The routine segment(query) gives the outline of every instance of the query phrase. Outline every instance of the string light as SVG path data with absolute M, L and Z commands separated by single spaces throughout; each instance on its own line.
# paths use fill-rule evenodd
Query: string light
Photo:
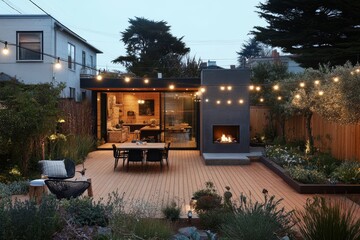
M 205 102 L 209 102 L 209 99 L 205 99 Z
M 97 80 L 100 81 L 103 79 L 101 75 L 101 73 L 99 69 L 98 71 L 98 75 L 96 77 Z
M 8 55 L 9 52 L 8 45 L 7 41 L 4 42 L 5 45 L 2 51 L 4 55 Z
M 225 86 L 220 86 L 220 90 L 223 91 L 225 90 Z
M 260 85 L 259 87 L 258 85 L 255 89 L 257 90 L 255 91 L 260 91 L 261 89 Z
M 174 85 L 170 85 L 169 88 L 171 90 L 172 90 L 176 87 Z
M 149 83 L 149 79 L 145 78 L 147 79 L 144 79 L 144 83 L 147 84 Z
M 320 90 L 318 93 L 319 96 L 323 96 L 324 95 L 324 91 Z
M 221 104 L 221 102 L 222 101 L 218 100 L 217 99 L 216 104 L 220 105 L 218 104 Z
M 200 91 L 203 93 L 207 90 L 203 87 L 199 89 L 201 90 Z
M 260 98 L 259 100 L 260 102 L 264 102 L 264 98 Z
M 232 102 L 231 100 L 228 100 L 227 103 L 228 104 L 230 105 Z
M 335 82 L 339 82 L 339 77 L 334 77 L 333 80 Z
M 60 57 L 58 57 L 55 64 L 55 68 L 57 69 L 61 69 Z
M 319 85 L 320 83 L 320 81 L 319 80 L 315 80 L 314 83 L 315 85 Z
M 281 101 L 279 100 L 282 100 L 282 98 L 283 97 L 279 96 L 278 95 L 277 100 Z
M 131 79 L 129 78 L 131 77 L 125 77 L 124 80 L 125 82 L 129 83 Z
M 227 90 L 230 91 L 232 90 L 232 86 L 227 86 Z
M 295 98 L 300 99 L 301 98 L 300 94 L 296 94 L 295 97 Z
M 250 85 L 249 87 L 249 91 L 250 89 L 251 91 L 254 90 L 255 86 L 254 88 L 254 85 Z
M 243 104 L 244 102 L 243 98 L 242 100 L 241 98 L 239 101 L 240 104 Z
M 279 90 L 279 85 L 277 84 L 273 86 L 273 88 L 275 91 Z
M 298 85 L 303 88 L 305 87 L 305 83 L 303 82 L 302 82 Z

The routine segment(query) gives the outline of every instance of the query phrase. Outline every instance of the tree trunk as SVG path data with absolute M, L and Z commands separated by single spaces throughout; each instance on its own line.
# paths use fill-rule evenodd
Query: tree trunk
M 311 120 L 313 115 L 313 113 L 309 111 L 305 113 L 306 121 L 306 123 L 307 139 L 309 147 L 308 152 L 310 155 L 313 154 L 314 150 L 314 142 L 312 134 Z

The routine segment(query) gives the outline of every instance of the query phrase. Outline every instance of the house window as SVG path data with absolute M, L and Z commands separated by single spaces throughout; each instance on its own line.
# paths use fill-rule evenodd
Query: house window
M 69 87 L 70 93 L 69 98 L 74 99 L 75 99 L 75 88 Z
M 86 55 L 85 51 L 82 51 L 82 68 L 85 69 L 86 65 Z
M 39 61 L 43 60 L 43 33 L 41 32 L 17 32 L 17 60 L 22 61 Z
M 68 44 L 68 68 L 74 70 L 75 70 L 75 46 L 73 44 L 69 43 Z

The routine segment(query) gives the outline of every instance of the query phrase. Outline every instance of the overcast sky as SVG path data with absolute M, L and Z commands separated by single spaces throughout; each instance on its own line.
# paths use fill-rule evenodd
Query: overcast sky
M 129 25 L 128 18 L 141 17 L 157 21 L 166 21 L 171 28 L 171 33 L 177 37 L 182 37 L 187 47 L 191 49 L 190 56 L 199 58 L 203 61 L 216 61 L 217 65 L 228 68 L 233 64 L 237 65 L 237 53 L 240 49 L 242 44 L 250 38 L 249 33 L 255 26 L 265 26 L 264 20 L 258 17 L 255 6 L 259 4 L 260 0 L 225 0 L 221 1 L 185 0 L 180 1 L 162 0 L 133 0 L 129 1 L 113 0 L 37 0 L 31 0 L 63 24 L 84 38 L 91 44 L 104 53 L 98 55 L 97 67 L 112 70 L 126 70 L 119 64 L 112 64 L 111 61 L 117 57 L 126 54 L 124 46 L 120 40 L 121 34 Z M 28 0 L 0 0 L 0 14 L 44 14 Z

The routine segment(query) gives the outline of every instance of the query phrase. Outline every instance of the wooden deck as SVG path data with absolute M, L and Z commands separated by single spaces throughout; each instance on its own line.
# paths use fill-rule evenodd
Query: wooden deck
M 186 213 L 189 209 L 189 202 L 194 192 L 205 187 L 205 181 L 213 181 L 217 190 L 222 196 L 226 185 L 230 187 L 233 194 L 233 200 L 239 199 L 240 193 L 251 194 L 253 200 L 263 201 L 262 189 L 267 189 L 270 195 L 275 195 L 277 199 L 283 198 L 283 204 L 287 210 L 296 209 L 302 209 L 307 199 L 314 195 L 305 195 L 299 194 L 292 189 L 279 177 L 259 162 L 253 162 L 249 165 L 237 166 L 206 166 L 199 154 L 199 151 L 179 151 L 171 150 L 169 153 L 169 168 L 164 165 L 162 172 L 158 163 L 149 163 L 147 167 L 144 167 L 139 164 L 130 163 L 130 167 L 128 173 L 122 166 L 122 161 L 119 161 L 119 165 L 115 171 L 113 170 L 114 162 L 112 155 L 112 151 L 97 151 L 90 153 L 85 162 L 86 176 L 92 179 L 94 197 L 96 200 L 102 198 L 107 199 L 108 194 L 116 190 L 121 194 L 124 193 L 125 201 L 129 203 L 140 202 L 149 204 L 157 210 L 156 214 L 161 215 L 161 207 L 172 200 L 176 200 L 182 207 L 182 216 L 185 217 Z M 340 197 L 335 195 L 328 195 L 332 198 Z M 83 167 L 77 166 L 78 170 Z

